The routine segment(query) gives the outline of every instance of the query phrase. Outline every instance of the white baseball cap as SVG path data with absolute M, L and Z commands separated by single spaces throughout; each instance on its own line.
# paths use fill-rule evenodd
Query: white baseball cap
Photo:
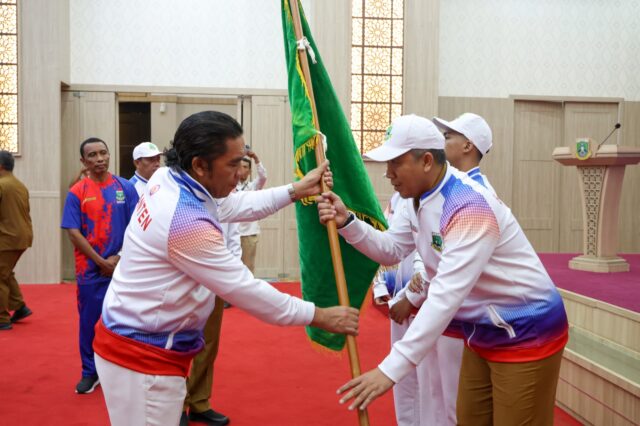
M 364 157 L 379 162 L 385 162 L 398 157 L 413 149 L 444 149 L 444 145 L 445 141 L 443 136 L 434 124 L 428 119 L 413 114 L 397 117 L 387 129 L 384 141 L 382 145 L 364 154 Z
M 481 116 L 471 113 L 465 113 L 450 122 L 434 116 L 433 121 L 439 127 L 445 131 L 454 131 L 463 135 L 484 155 L 492 148 L 492 132 L 488 124 Z
M 154 157 L 161 154 L 161 153 L 156 145 L 150 142 L 142 142 L 135 147 L 133 151 L 133 159 L 136 160 L 143 158 Z

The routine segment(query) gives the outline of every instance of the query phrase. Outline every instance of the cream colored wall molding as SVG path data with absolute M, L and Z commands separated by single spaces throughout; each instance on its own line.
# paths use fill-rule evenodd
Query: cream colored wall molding
M 591 97 L 569 96 L 551 96 L 529 95 L 520 95 L 516 94 L 514 95 L 510 95 L 509 98 L 518 101 L 530 101 L 553 102 L 563 103 L 568 102 L 582 102 L 605 103 L 620 103 L 624 102 L 624 98 L 616 97 Z
M 60 192 L 58 191 L 30 191 L 29 194 L 30 198 L 35 199 L 59 199 L 60 197 Z
M 172 94 L 179 95 L 183 94 L 196 95 L 243 95 L 250 96 L 254 95 L 271 96 L 287 96 L 287 90 L 283 89 L 264 89 L 242 88 L 223 88 L 201 87 L 152 86 L 137 86 L 115 85 L 92 85 L 73 84 L 63 87 L 63 91 L 68 92 L 108 92 L 138 94 L 148 93 L 161 95 Z

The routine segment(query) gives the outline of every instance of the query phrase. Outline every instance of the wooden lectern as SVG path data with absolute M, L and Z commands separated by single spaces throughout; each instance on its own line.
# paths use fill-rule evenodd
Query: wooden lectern
M 597 272 L 622 272 L 629 271 L 629 264 L 622 258 L 617 256 L 619 206 L 625 166 L 640 163 L 640 148 L 614 145 L 602 145 L 598 150 L 590 139 L 579 138 L 574 148 L 562 147 L 555 148 L 552 155 L 553 159 L 567 166 L 576 166 L 578 171 L 583 210 L 583 254 L 570 260 L 569 269 Z

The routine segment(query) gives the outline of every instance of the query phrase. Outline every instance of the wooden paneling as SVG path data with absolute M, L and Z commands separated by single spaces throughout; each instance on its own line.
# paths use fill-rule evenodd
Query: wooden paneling
M 618 386 L 616 378 L 611 376 L 608 372 L 589 363 L 583 358 L 566 349 L 561 367 L 556 396 L 562 407 L 586 424 L 614 426 L 631 426 L 635 424 L 640 415 L 640 410 L 638 406 L 638 395 L 628 391 L 624 386 Z
M 571 325 L 580 328 L 601 338 L 605 338 L 614 343 L 640 354 L 640 314 L 561 289 L 559 289 L 564 301 L 568 319 Z
M 618 249 L 620 253 L 640 252 L 640 215 L 638 209 L 640 205 L 640 165 L 635 165 L 626 167 L 622 191 L 619 215 L 619 227 L 618 231 L 619 241 Z M 622 117 L 621 121 L 622 125 L 620 139 L 620 145 L 640 147 L 640 102 L 624 102 L 622 106 Z
M 473 112 L 483 117 L 491 128 L 493 136 L 493 147 L 490 152 L 485 155 L 481 163 L 481 170 L 487 176 L 500 198 L 508 205 L 512 205 L 513 177 L 513 137 L 514 133 L 513 126 L 514 103 L 512 99 L 504 98 L 469 98 L 439 97 L 439 111 L 438 116 L 446 120 L 451 120 L 466 112 Z
M 25 252 L 16 269 L 17 280 L 21 283 L 59 283 L 60 275 L 59 249 L 60 241 L 59 223 L 60 171 L 60 82 L 69 80 L 69 0 L 35 0 L 18 2 L 19 86 L 19 144 L 20 156 L 16 158 L 14 173 L 29 188 L 34 237 L 33 246 Z
M 279 186 L 292 181 L 290 174 L 285 174 L 285 170 L 291 170 L 285 166 L 292 163 L 285 161 L 286 151 L 291 149 L 289 133 L 290 128 L 286 119 L 286 105 L 284 97 L 260 96 L 252 97 L 251 110 L 252 147 L 260 158 L 268 172 L 267 187 Z M 284 211 L 279 212 L 260 221 L 261 231 L 257 248 L 255 275 L 259 277 L 277 278 L 284 273 Z
M 618 103 L 572 102 L 565 102 L 564 107 L 564 139 L 562 145 L 574 146 L 576 138 L 587 137 L 592 138 L 597 144 L 605 138 L 618 120 Z M 575 167 L 561 167 L 560 176 L 562 184 L 560 188 L 560 216 L 559 241 L 558 252 L 581 252 L 583 245 L 583 212 L 578 179 L 578 173 Z M 615 143 L 617 138 L 613 137 L 606 143 Z M 596 149 L 595 145 L 592 149 Z
M 189 116 L 195 113 L 203 111 L 209 111 L 213 110 L 225 113 L 238 120 L 237 113 L 237 98 L 235 98 L 235 102 L 231 104 L 227 102 L 221 103 L 212 103 L 210 102 L 216 99 L 211 99 L 206 103 L 178 103 L 176 109 L 176 123 L 174 131 L 175 131 L 182 121 Z
M 561 166 L 552 160 L 551 155 L 552 149 L 562 143 L 563 112 L 561 103 L 521 101 L 516 101 L 514 108 L 513 188 L 512 209 L 519 222 L 536 251 L 550 252 L 557 251 L 558 245 L 557 239 L 559 223 L 558 216 L 559 176 Z
M 239 98 L 235 97 L 211 97 L 178 96 L 174 95 L 170 96 L 153 95 L 148 98 L 154 100 L 151 104 L 151 141 L 157 145 L 161 151 L 162 150 L 169 147 L 176 131 L 182 120 L 192 114 L 197 112 L 209 110 L 221 111 L 240 121 L 238 106 Z M 167 100 L 157 102 L 155 100 Z
M 550 159 L 553 147 L 573 144 L 577 137 L 587 136 L 599 142 L 603 140 L 618 120 L 623 124 L 620 135 L 613 135 L 607 143 L 619 143 L 623 145 L 640 146 L 640 102 L 624 102 L 619 109 L 615 99 L 577 98 L 565 99 L 556 97 L 547 103 L 542 96 L 534 99 L 441 97 L 439 101 L 439 116 L 446 119 L 452 119 L 464 112 L 474 112 L 483 116 L 492 128 L 494 140 L 494 148 L 482 161 L 481 168 L 491 181 L 501 199 L 511 207 L 537 251 L 580 252 L 582 248 L 582 210 L 578 190 L 578 177 L 575 168 L 561 166 Z M 640 252 L 640 216 L 635 213 L 640 202 L 640 191 L 634 190 L 640 183 L 640 167 L 632 166 L 626 168 L 619 218 L 619 253 Z
M 296 209 L 294 205 L 290 205 L 283 210 L 284 217 L 283 256 L 284 279 L 299 280 L 300 276 L 299 248 L 297 230 Z M 283 167 L 284 173 L 284 183 L 291 182 L 295 179 L 294 171 L 293 142 L 293 137 L 291 129 L 291 123 L 290 104 L 286 100 L 284 105 L 285 125 L 284 153 L 283 157 L 284 161 Z
M 404 26 L 404 69 L 403 88 L 404 100 L 403 104 L 404 114 L 414 113 L 421 116 L 430 117 L 438 113 L 439 63 L 440 0 L 421 0 L 419 1 L 405 1 Z
M 61 216 L 67 192 L 81 168 L 81 164 L 79 160 L 79 146 L 80 142 L 78 138 L 81 105 L 79 99 L 69 92 L 63 92 L 61 102 L 61 141 L 60 145 L 61 153 L 61 164 L 59 204 L 57 210 Z M 58 231 L 57 233 L 60 239 L 61 253 L 61 279 L 69 280 L 73 280 L 75 275 L 75 269 L 73 257 L 73 247 L 68 238 L 65 231 Z
M 177 104 L 174 102 L 151 102 L 151 141 L 156 144 L 161 151 L 170 148 L 170 144 L 177 128 Z

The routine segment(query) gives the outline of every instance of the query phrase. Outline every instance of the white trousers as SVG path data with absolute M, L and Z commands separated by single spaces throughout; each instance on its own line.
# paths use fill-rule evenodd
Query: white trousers
M 420 408 L 419 387 L 417 374 L 417 370 L 414 369 L 393 387 L 394 404 L 397 424 L 399 426 L 420 426 Z M 401 340 L 414 317 L 410 316 L 403 324 L 399 324 L 390 319 L 390 334 L 391 346 L 397 341 Z
M 95 362 L 112 426 L 145 426 L 149 425 L 166 426 L 178 425 L 180 418 L 186 393 L 186 382 L 184 377 L 174 376 L 149 375 L 133 371 L 106 360 L 95 354 Z
M 420 405 L 420 426 L 453 426 L 457 424 L 456 417 L 456 405 L 459 379 L 464 343 L 463 339 L 458 339 L 445 336 L 441 336 L 437 339 L 435 347 L 416 367 L 418 381 Z

